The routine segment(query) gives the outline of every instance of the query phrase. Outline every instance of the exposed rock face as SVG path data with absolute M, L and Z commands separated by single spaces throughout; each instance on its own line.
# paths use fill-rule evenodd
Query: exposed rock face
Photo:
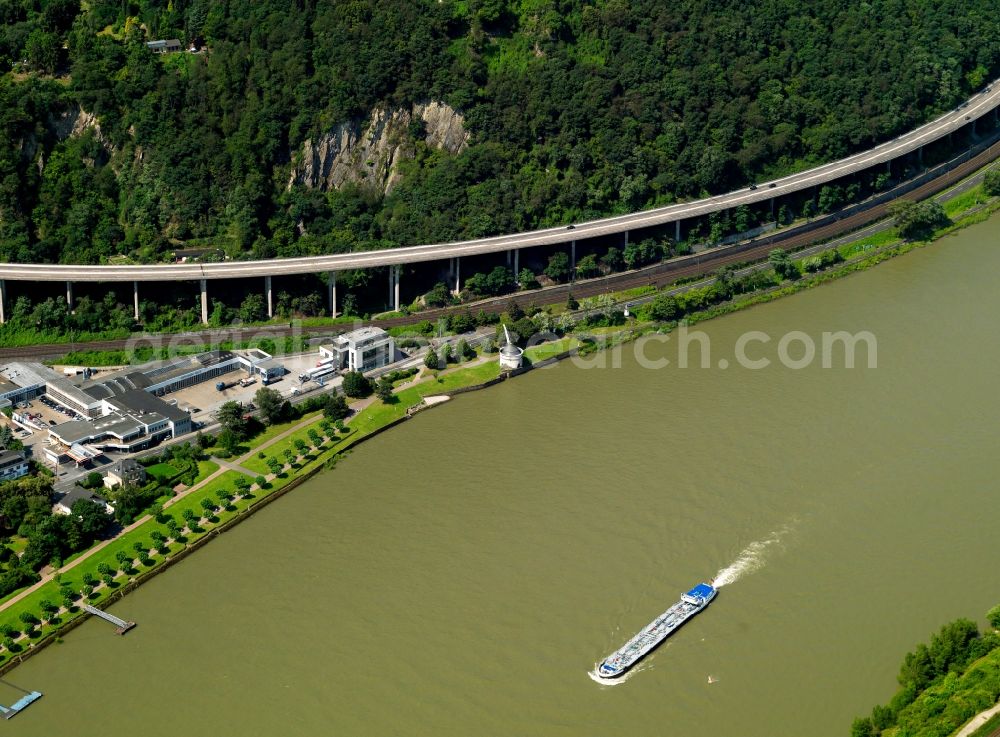
M 366 125 L 357 120 L 336 125 L 324 136 L 306 141 L 292 168 L 288 187 L 298 184 L 323 190 L 342 187 L 346 183 L 356 183 L 388 194 L 399 180 L 398 163 L 413 156 L 413 140 L 410 129 L 414 120 L 422 121 L 425 144 L 457 154 L 468 145 L 469 135 L 464 128 L 462 116 L 446 104 L 433 101 L 414 105 L 412 110 L 379 108 L 374 109 Z
M 78 106 L 73 106 L 53 121 L 52 127 L 57 137 L 60 141 L 70 137 L 82 135 L 86 130 L 93 130 L 96 139 L 109 154 L 115 152 L 116 148 L 107 137 L 103 134 L 96 116 L 84 110 Z

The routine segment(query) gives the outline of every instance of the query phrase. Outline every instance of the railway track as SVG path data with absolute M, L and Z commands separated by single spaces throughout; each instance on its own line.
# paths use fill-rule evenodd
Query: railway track
M 703 275 L 724 266 L 762 260 L 776 247 L 792 250 L 847 234 L 886 217 L 892 204 L 900 199 L 923 200 L 955 184 L 1000 156 L 1000 142 L 996 142 L 981 152 L 939 176 L 906 192 L 896 199 L 871 205 L 840 218 L 835 216 L 822 220 L 820 225 L 807 225 L 782 233 L 736 245 L 716 248 L 630 272 L 552 287 L 537 291 L 521 292 L 465 305 L 427 310 L 411 316 L 371 320 L 365 323 L 388 329 L 426 320 L 434 321 L 451 314 L 482 310 L 494 314 L 504 311 L 512 301 L 521 306 L 563 303 L 571 292 L 577 299 L 643 286 L 661 287 L 686 277 Z M 132 337 L 124 339 L 102 340 L 0 348 L 0 360 L 23 359 L 45 359 L 59 356 L 73 350 L 119 350 L 141 345 L 156 348 L 166 347 L 182 342 L 190 344 L 214 344 L 222 337 L 233 341 L 248 340 L 263 334 L 279 338 L 311 332 L 307 328 L 269 325 L 256 327 L 209 330 L 190 333 Z M 329 333 L 350 329 L 351 325 L 333 326 L 311 329 L 315 332 Z

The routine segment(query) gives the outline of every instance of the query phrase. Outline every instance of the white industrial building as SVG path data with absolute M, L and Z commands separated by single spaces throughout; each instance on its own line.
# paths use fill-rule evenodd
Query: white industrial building
M 393 339 L 385 330 L 375 327 L 365 327 L 332 338 L 330 342 L 321 345 L 319 349 L 321 360 L 332 360 L 334 365 L 341 370 L 366 372 L 393 363 L 395 354 L 395 347 Z

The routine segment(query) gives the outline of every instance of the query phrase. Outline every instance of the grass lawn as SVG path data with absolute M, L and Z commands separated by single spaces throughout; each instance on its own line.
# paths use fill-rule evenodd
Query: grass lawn
M 322 415 L 321 411 L 314 411 L 303 416 L 293 421 L 269 426 L 259 434 L 242 445 L 251 451 L 254 450 L 278 435 L 288 430 L 304 420 L 312 418 L 318 418 Z
M 162 482 L 174 477 L 181 471 L 168 463 L 157 463 L 146 468 L 148 474 L 153 477 Z
M 533 362 L 541 361 L 581 345 L 579 339 L 573 336 L 568 336 L 558 340 L 527 348 L 524 355 Z M 621 328 L 614 328 L 615 332 Z
M 284 464 L 286 460 L 284 454 L 285 449 L 290 449 L 297 454 L 299 450 L 295 449 L 295 441 L 300 438 L 307 446 L 311 446 L 312 442 L 307 434 L 310 429 L 314 429 L 321 436 L 325 435 L 320 427 L 323 418 L 317 417 L 316 421 L 311 423 L 264 450 L 265 455 L 275 457 Z M 246 468 L 260 474 L 267 475 L 270 471 L 265 460 L 255 454 L 241 465 Z M 287 431 L 289 426 L 285 426 L 281 431 Z M 321 413 L 312 413 L 316 416 Z
M 217 471 L 220 468 L 218 464 L 209 460 L 198 461 L 198 473 L 194 483 L 198 483 Z
M 870 251 L 901 241 L 894 228 L 888 230 L 882 231 L 854 242 L 839 246 L 838 250 L 844 259 L 850 259 L 866 251 Z
M 985 194 L 983 190 L 983 186 L 980 184 L 950 200 L 943 204 L 944 211 L 949 218 L 953 218 L 957 215 L 982 203 L 989 199 Z

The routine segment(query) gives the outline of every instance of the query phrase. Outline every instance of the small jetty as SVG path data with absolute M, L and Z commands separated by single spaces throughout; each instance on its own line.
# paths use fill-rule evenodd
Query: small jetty
M 136 626 L 135 622 L 128 622 L 97 608 L 90 605 L 84 604 L 82 608 L 89 613 L 107 621 L 116 626 L 116 633 L 122 635 L 129 630 Z
M 2 713 L 5 719 L 10 719 L 15 716 L 21 711 L 41 697 L 43 693 L 36 691 L 25 692 L 25 696 L 22 697 L 11 706 L 7 707 L 0 705 L 0 713 Z

